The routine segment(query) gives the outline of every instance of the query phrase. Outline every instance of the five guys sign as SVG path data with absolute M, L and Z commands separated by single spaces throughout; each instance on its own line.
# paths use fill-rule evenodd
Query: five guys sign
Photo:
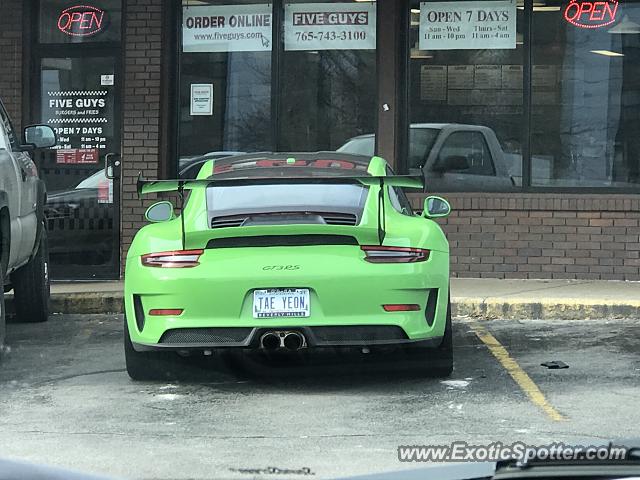
M 571 0 L 564 10 L 564 17 L 566 21 L 578 27 L 588 29 L 593 29 L 603 27 L 611 24 L 615 22 L 618 9 L 618 0 L 592 1 L 585 1 Z
M 59 30 L 64 33 L 71 36 L 92 36 L 97 34 L 104 30 L 107 25 L 107 15 L 106 11 L 93 6 L 83 5 L 77 5 L 65 9 L 61 12 L 58 18 L 57 25 Z

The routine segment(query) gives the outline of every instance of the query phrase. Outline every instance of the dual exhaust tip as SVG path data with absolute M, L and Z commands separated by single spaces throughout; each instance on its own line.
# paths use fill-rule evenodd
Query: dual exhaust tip
M 283 348 L 290 351 L 297 351 L 306 346 L 306 340 L 303 334 L 296 332 L 283 332 L 276 331 L 272 332 L 268 332 L 262 335 L 260 339 L 260 347 L 265 350 L 270 351 L 274 351 Z

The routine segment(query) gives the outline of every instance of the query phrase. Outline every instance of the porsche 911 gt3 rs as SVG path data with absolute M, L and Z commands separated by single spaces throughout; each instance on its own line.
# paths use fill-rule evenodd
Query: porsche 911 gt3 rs
M 311 353 L 315 349 L 342 347 L 369 348 L 389 346 L 421 352 L 425 370 L 446 377 L 453 367 L 452 337 L 449 298 L 449 245 L 435 218 L 449 215 L 450 205 L 440 197 L 427 197 L 422 215 L 414 214 L 402 188 L 422 188 L 422 178 L 393 175 L 384 159 L 323 152 L 312 154 L 249 154 L 206 162 L 196 180 L 138 180 L 138 192 L 142 195 L 157 192 L 177 192 L 184 203 L 180 217 L 169 202 L 159 202 L 148 208 L 146 218 L 152 223 L 139 230 L 127 254 L 125 282 L 125 352 L 128 374 L 135 380 L 161 377 L 157 360 L 167 352 L 194 353 L 223 349 Z

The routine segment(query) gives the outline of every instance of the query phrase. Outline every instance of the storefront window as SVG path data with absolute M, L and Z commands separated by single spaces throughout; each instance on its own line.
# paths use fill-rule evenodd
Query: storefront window
M 272 38 L 272 5 L 258 0 L 253 0 L 232 5 L 215 2 L 183 2 L 183 27 L 180 75 L 180 99 L 179 142 L 180 168 L 186 168 L 190 158 L 208 153 L 217 154 L 271 150 L 271 60 L 273 43 Z
M 580 3 L 564 1 L 547 1 L 534 8 L 532 40 L 533 65 L 532 76 L 532 184 L 540 186 L 583 187 L 632 187 L 640 182 L 640 3 L 628 0 L 617 2 L 585 2 L 583 7 Z
M 40 4 L 39 27 L 39 43 L 44 44 L 92 43 L 101 42 L 119 42 L 121 37 L 121 22 L 122 4 L 121 0 L 93 0 L 86 2 L 63 0 L 41 0 Z
M 376 80 L 376 2 L 315 2 L 295 1 L 285 4 L 284 27 L 284 50 L 281 73 L 279 148 L 286 151 L 303 151 L 336 150 L 347 143 L 354 137 L 367 134 L 366 154 L 373 155 L 374 151 Z
M 423 171 L 429 188 L 446 191 L 475 190 L 510 190 L 522 186 L 523 86 L 523 44 L 522 37 L 523 9 L 514 1 L 482 1 L 434 2 L 413 0 L 411 4 L 410 45 L 410 122 L 408 167 L 413 174 Z
M 183 2 L 179 137 L 180 169 L 186 168 L 195 156 L 271 150 L 290 151 L 337 150 L 358 135 L 367 135 L 370 141 L 370 155 L 374 150 L 376 82 L 376 2 L 297 2 L 272 4 L 253 0 L 242 2 Z M 282 8 L 282 24 L 274 27 L 273 8 Z M 272 38 L 274 30 L 280 32 L 276 38 Z

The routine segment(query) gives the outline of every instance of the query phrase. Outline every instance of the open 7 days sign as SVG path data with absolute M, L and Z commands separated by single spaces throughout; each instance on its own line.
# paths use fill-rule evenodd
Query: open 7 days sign
M 516 49 L 516 0 L 507 1 L 487 1 L 427 2 L 421 3 L 420 16 L 420 30 L 419 49 L 424 50 L 477 49 Z

